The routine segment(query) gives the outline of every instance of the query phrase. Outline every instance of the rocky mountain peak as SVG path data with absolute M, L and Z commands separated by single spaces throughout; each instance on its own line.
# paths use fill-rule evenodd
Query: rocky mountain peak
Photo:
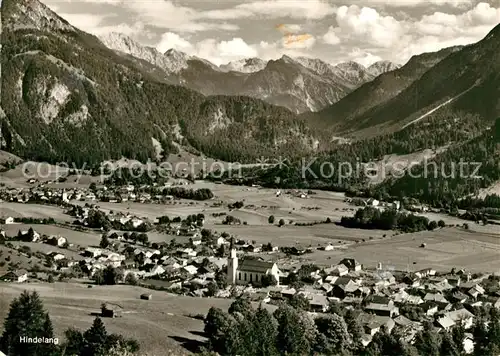
M 77 29 L 72 26 L 65 20 L 60 17 L 45 5 L 36 0 L 3 0 L 2 5 L 2 18 L 4 28 L 13 31 L 20 29 L 36 29 L 42 31 L 77 31 Z
M 259 71 L 265 68 L 267 62 L 259 58 L 247 58 L 236 61 L 232 61 L 224 65 L 221 65 L 220 68 L 225 71 L 234 71 L 244 73 L 251 73 Z
M 380 75 L 381 74 L 400 68 L 400 65 L 398 65 L 392 62 L 386 60 L 382 60 L 374 63 L 368 67 L 368 72 L 369 72 L 376 77 Z

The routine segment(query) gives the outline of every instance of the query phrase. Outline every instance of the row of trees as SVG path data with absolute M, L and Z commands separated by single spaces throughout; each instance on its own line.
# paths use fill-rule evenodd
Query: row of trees
M 121 356 L 134 354 L 140 349 L 137 341 L 133 339 L 127 339 L 120 335 L 108 333 L 101 319 L 97 317 L 90 328 L 84 332 L 71 328 L 65 331 L 65 342 L 61 344 L 56 343 L 52 323 L 49 315 L 46 311 L 37 292 L 24 291 L 20 296 L 12 301 L 7 317 L 4 322 L 4 330 L 0 340 L 0 349 L 10 356 L 61 356 L 65 355 L 80 356 Z M 41 338 L 46 342 L 23 342 L 21 337 L 36 338 Z
M 426 217 L 413 215 L 408 213 L 401 213 L 394 209 L 386 209 L 382 211 L 373 207 L 366 207 L 364 208 L 358 209 L 353 217 L 342 217 L 340 223 L 343 226 L 351 228 L 373 229 L 390 230 L 400 230 L 404 232 L 414 232 L 426 230 L 433 230 L 439 227 L 444 227 L 445 225 L 444 221 L 440 220 L 439 222 L 431 221 Z
M 246 298 L 240 296 L 230 307 L 228 313 L 212 306 L 205 319 L 205 333 L 208 339 L 208 350 L 223 355 L 262 356 L 283 355 L 323 355 L 352 356 L 356 355 L 373 356 L 465 356 L 464 343 L 466 336 L 463 326 L 457 326 L 451 330 L 439 332 L 430 322 L 424 322 L 422 330 L 417 333 L 412 344 L 404 340 L 407 335 L 404 329 L 396 326 L 392 331 L 384 329 L 377 333 L 365 348 L 362 343 L 363 329 L 356 310 L 335 308 L 329 314 L 313 317 L 301 310 L 300 304 L 295 307 L 283 303 L 273 314 L 261 305 L 255 310 Z M 484 355 L 495 356 L 500 352 L 500 315 L 496 308 L 478 310 L 476 321 L 472 329 L 474 344 L 474 356 Z

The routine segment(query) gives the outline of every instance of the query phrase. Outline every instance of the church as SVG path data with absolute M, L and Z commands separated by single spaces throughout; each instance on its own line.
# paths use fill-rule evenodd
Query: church
M 280 271 L 276 263 L 257 260 L 249 259 L 244 259 L 239 261 L 234 248 L 231 243 L 230 255 L 228 259 L 227 274 L 227 280 L 228 284 L 237 284 L 244 285 L 251 284 L 258 285 L 262 283 L 262 278 L 266 275 L 270 275 L 274 276 L 279 286 Z

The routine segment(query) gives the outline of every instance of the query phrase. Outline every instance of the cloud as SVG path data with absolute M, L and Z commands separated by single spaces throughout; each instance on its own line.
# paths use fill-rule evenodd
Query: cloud
M 278 24 L 277 26 L 276 24 L 276 29 L 282 33 L 282 34 L 287 35 L 297 33 L 302 30 L 302 26 L 299 24 Z
M 163 53 L 172 48 L 186 53 L 192 56 L 196 56 L 208 60 L 217 65 L 244 58 L 255 57 L 259 56 L 258 49 L 258 45 L 248 45 L 243 39 L 238 37 L 230 40 L 218 41 L 214 39 L 205 39 L 195 43 L 191 43 L 177 34 L 172 32 L 168 32 L 163 34 L 159 43 L 157 44 L 156 49 Z
M 264 1 L 258 1 L 250 2 L 238 5 L 236 9 L 248 11 L 254 15 L 257 15 L 276 18 L 280 17 L 284 18 L 305 19 L 321 19 L 333 14 L 334 14 L 336 8 L 326 1 L 314 0 L 300 1 L 278 0 L 268 0 Z
M 349 51 L 348 57 L 352 60 L 366 67 L 368 67 L 374 63 L 378 61 L 382 60 L 382 58 L 371 53 L 369 53 L 358 48 L 354 48 L 350 53 Z
M 325 43 L 332 45 L 337 45 L 341 43 L 341 41 L 339 37 L 338 37 L 336 33 L 336 29 L 332 26 L 330 26 L 328 30 L 323 36 L 322 38 Z
M 310 48 L 314 45 L 315 41 L 315 38 L 310 34 L 298 34 L 296 35 L 290 34 L 282 38 L 282 45 L 284 48 L 303 49 Z
M 159 52 L 163 53 L 172 48 L 180 51 L 188 53 L 192 52 L 193 48 L 190 42 L 184 39 L 177 34 L 171 32 L 167 32 L 162 35 L 160 41 L 157 45 L 156 48 Z
M 475 2 L 475 0 L 394 0 L 390 1 L 386 0 L 359 0 L 357 1 L 351 1 L 351 3 L 355 2 L 358 3 L 358 2 L 368 6 L 376 6 L 378 5 L 386 7 L 412 7 L 433 5 L 438 6 L 443 6 L 448 5 L 456 8 L 460 8 L 471 7 Z
M 59 16 L 63 18 L 67 21 L 73 26 L 79 29 L 82 29 L 89 32 L 94 33 L 99 30 L 102 25 L 103 21 L 109 16 L 105 15 L 101 15 L 81 13 L 59 13 Z
M 380 14 L 376 9 L 365 7 L 361 8 L 356 5 L 346 6 L 341 6 L 336 13 L 336 20 L 337 26 L 330 26 L 327 32 L 323 34 L 322 39 L 324 43 L 332 45 L 342 45 L 342 50 L 349 51 L 349 47 L 366 49 L 372 55 L 402 63 L 409 59 L 412 55 L 439 50 L 446 47 L 473 43 L 478 41 L 486 35 L 494 25 L 500 23 L 500 8 L 495 8 L 486 3 L 479 3 L 474 7 L 461 13 L 434 12 L 423 16 L 419 19 L 412 19 L 406 18 L 398 20 L 391 16 Z M 352 51 L 348 56 L 353 59 L 358 56 Z
M 287 44 L 287 37 L 283 37 L 281 40 L 274 42 L 261 41 L 257 43 L 250 44 L 240 37 L 235 37 L 229 40 L 204 39 L 197 42 L 191 42 L 175 33 L 169 32 L 163 34 L 160 41 L 156 46 L 157 50 L 163 53 L 172 48 L 186 53 L 190 55 L 206 59 L 217 65 L 224 64 L 231 61 L 247 58 L 258 57 L 264 59 L 275 59 L 280 57 L 285 54 L 292 56 L 303 56 L 308 54 L 302 50 L 311 48 L 315 42 L 315 38 L 310 35 L 295 35 L 294 41 L 290 39 Z
M 404 30 L 404 22 L 400 22 L 391 16 L 381 16 L 375 9 L 366 7 L 361 8 L 355 5 L 348 6 L 343 6 L 339 8 L 336 15 L 336 19 L 341 32 L 351 39 L 381 47 L 389 47 L 399 40 Z

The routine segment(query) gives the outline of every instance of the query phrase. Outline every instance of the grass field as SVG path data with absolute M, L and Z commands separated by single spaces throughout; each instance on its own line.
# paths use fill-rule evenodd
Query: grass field
M 13 217 L 15 218 L 19 217 L 28 217 L 44 219 L 45 218 L 52 218 L 59 222 L 70 222 L 74 220 L 74 218 L 64 213 L 63 209 L 55 206 L 34 204 L 27 204 L 8 202 L 2 202 L 0 208 L 0 218 Z
M 500 234 L 484 233 L 454 227 L 409 234 L 404 234 L 380 240 L 373 240 L 349 246 L 345 251 L 331 251 L 327 252 L 317 251 L 305 257 L 315 263 L 324 264 L 337 263 L 339 259 L 350 256 L 357 259 L 367 267 L 375 268 L 380 261 L 384 266 L 398 270 L 406 270 L 408 266 L 413 271 L 429 267 L 434 268 L 439 271 L 448 271 L 454 268 L 464 268 L 470 271 L 500 273 Z M 427 244 L 425 248 L 419 247 L 423 243 Z
M 68 242 L 73 244 L 82 246 L 99 245 L 101 238 L 101 234 L 88 232 L 84 232 L 78 231 L 63 227 L 51 225 L 35 224 L 11 224 L 3 226 L 8 236 L 16 236 L 19 230 L 28 230 L 31 226 L 37 232 L 42 235 L 59 235 L 67 238 Z
M 81 284 L 65 283 L 44 284 L 40 283 L 29 283 L 27 284 L 0 284 L 0 314 L 1 330 L 3 326 L 3 320 L 8 312 L 10 302 L 24 290 L 34 290 L 38 291 L 54 325 L 56 336 L 62 338 L 64 330 L 70 327 L 75 327 L 83 330 L 90 327 L 94 318 L 91 313 L 99 312 L 101 303 L 106 302 L 115 303 L 123 308 L 123 316 L 118 318 L 102 318 L 108 331 L 137 339 L 141 346 L 141 355 L 148 356 L 183 355 L 189 354 L 183 344 L 189 347 L 204 339 L 201 335 L 204 326 L 202 322 L 187 315 L 206 314 L 212 305 L 227 310 L 232 301 L 228 299 L 206 298 L 194 298 L 174 295 L 163 292 L 128 286 L 95 286 L 91 288 Z M 138 299 L 141 293 L 152 293 L 152 300 L 146 301 Z

